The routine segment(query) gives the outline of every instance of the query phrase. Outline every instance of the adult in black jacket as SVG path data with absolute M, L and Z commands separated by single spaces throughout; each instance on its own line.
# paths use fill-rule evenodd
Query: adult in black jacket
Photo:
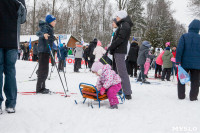
M 93 55 L 93 52 L 97 45 L 97 39 L 96 38 L 91 42 L 90 43 L 90 44 L 88 48 L 89 49 L 88 52 L 88 66 L 91 70 L 91 68 L 93 64 L 95 59 L 95 55 Z
M 26 15 L 25 0 L 0 0 L 0 114 L 2 114 L 2 101 L 3 103 L 2 87 L 4 86 L 4 91 L 6 98 L 5 107 L 6 105 L 6 111 L 9 113 L 15 113 L 15 110 L 17 95 L 16 72 L 15 66 L 17 59 L 19 41 L 20 25 L 26 21 Z M 4 84 L 3 86 L 3 74 L 5 74 Z
M 122 88 L 125 94 L 126 99 L 128 99 L 128 100 L 132 98 L 131 96 L 132 92 L 130 82 L 129 76 L 128 75 L 126 66 L 125 61 L 125 56 L 127 53 L 127 49 L 128 41 L 130 37 L 131 32 L 131 28 L 133 25 L 132 21 L 131 20 L 126 11 L 121 10 L 116 13 L 117 18 L 116 16 L 117 24 L 118 28 L 114 36 L 110 48 L 109 46 L 110 53 L 114 55 L 114 58 L 115 60 L 118 73 L 122 80 Z
M 137 41 L 133 41 L 131 44 L 130 49 L 128 55 L 128 66 L 130 67 L 127 67 L 131 70 L 127 70 L 130 72 L 131 77 L 133 77 L 133 68 L 134 70 L 134 77 L 137 77 L 137 60 L 138 56 L 139 48 Z
M 38 53 L 39 61 L 38 59 L 39 64 L 38 73 L 38 78 L 36 88 L 36 93 L 46 94 L 50 93 L 49 89 L 46 89 L 45 82 L 47 78 L 49 69 L 49 62 L 50 50 L 48 44 L 49 44 L 52 50 L 53 43 L 56 39 L 54 35 L 54 30 L 53 30 L 56 24 L 56 19 L 55 17 L 51 15 L 47 15 L 46 18 L 46 22 L 40 21 L 39 25 L 40 29 L 41 30 L 36 33 L 38 37 L 39 35 Z
M 85 61 L 86 69 L 88 66 L 88 60 L 89 50 L 88 46 L 86 46 L 84 52 L 83 57 Z

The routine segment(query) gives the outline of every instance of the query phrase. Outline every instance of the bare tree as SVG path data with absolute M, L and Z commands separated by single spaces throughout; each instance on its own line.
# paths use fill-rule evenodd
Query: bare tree
M 119 10 L 124 10 L 126 8 L 128 0 L 116 0 L 118 5 Z
M 193 15 L 194 16 L 199 18 L 200 20 L 200 0 L 190 0 L 189 2 L 189 6 L 191 11 Z

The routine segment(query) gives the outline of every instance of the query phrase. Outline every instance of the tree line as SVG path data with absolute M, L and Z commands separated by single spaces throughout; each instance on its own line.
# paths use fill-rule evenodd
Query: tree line
M 168 0 L 94 0 L 45 0 L 41 1 L 37 0 L 27 0 L 27 11 L 28 9 L 27 21 L 22 27 L 22 34 L 35 34 L 39 29 L 38 24 L 40 20 L 44 20 L 47 14 L 53 14 L 57 19 L 57 24 L 55 30 L 55 34 L 71 34 L 80 39 L 82 35 L 85 42 L 89 42 L 95 38 L 97 38 L 102 41 L 105 46 L 110 42 L 112 31 L 112 20 L 116 11 L 121 10 L 126 10 L 130 16 L 134 24 L 132 31 L 131 40 L 133 36 L 139 40 L 139 41 L 146 40 L 150 41 L 154 47 L 164 47 L 164 43 L 170 41 L 172 45 L 176 45 L 181 35 L 186 32 L 185 26 L 178 22 L 173 16 L 173 11 L 171 8 L 172 1 Z

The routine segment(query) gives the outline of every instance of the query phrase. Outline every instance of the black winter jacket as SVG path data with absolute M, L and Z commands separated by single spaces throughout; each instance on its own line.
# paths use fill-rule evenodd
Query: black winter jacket
M 97 45 L 97 41 L 95 40 L 91 42 L 90 43 L 90 44 L 88 48 L 89 49 L 88 52 L 88 57 L 90 57 L 90 60 L 94 60 L 95 59 L 95 55 L 93 55 L 93 52 Z
M 26 19 L 26 13 L 25 0 L 0 0 L 0 48 L 12 49 L 16 49 L 18 48 L 19 40 L 20 24 L 25 23 Z
M 110 47 L 109 48 L 111 54 L 118 53 L 127 54 L 127 49 L 128 41 L 130 37 L 131 32 L 131 28 L 133 25 L 133 24 L 129 16 L 125 17 L 127 18 L 120 20 L 122 21 L 117 22 L 118 29 L 117 30 L 114 36 Z
M 131 62 L 137 62 L 138 55 L 139 49 L 138 43 L 137 42 L 133 42 L 130 47 L 130 49 L 128 55 L 128 61 Z
M 54 35 L 53 27 L 49 24 L 43 21 L 41 21 L 39 22 L 40 32 L 39 30 L 36 34 L 39 38 L 38 49 L 38 53 L 49 53 L 50 51 L 48 44 L 50 44 L 50 45 L 52 49 L 53 43 L 56 39 Z M 48 38 L 48 39 L 47 41 L 44 37 L 44 33 L 45 35 L 46 33 L 50 35 Z

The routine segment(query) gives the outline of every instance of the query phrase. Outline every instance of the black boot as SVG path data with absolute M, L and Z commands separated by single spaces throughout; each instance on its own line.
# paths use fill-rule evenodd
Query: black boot
M 44 88 L 39 91 L 35 93 L 39 94 L 50 94 L 52 92 L 48 89 Z
M 125 99 L 130 100 L 132 99 L 132 96 L 130 95 L 125 95 Z

